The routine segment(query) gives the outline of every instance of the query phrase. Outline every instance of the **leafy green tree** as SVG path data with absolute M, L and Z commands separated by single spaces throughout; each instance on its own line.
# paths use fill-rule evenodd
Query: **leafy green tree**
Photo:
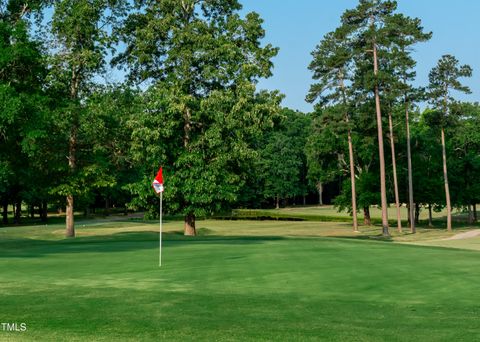
M 441 188 L 443 183 L 441 174 L 437 171 L 442 168 L 441 149 L 438 140 L 438 134 L 434 122 L 439 117 L 438 112 L 427 110 L 420 115 L 418 119 L 412 122 L 412 134 L 411 138 L 413 143 L 412 154 L 412 164 L 419 165 L 423 167 L 417 167 L 413 169 L 413 185 L 415 189 L 415 193 L 416 203 L 427 206 L 429 213 L 429 225 L 433 227 L 432 218 L 432 210 L 440 210 L 445 206 L 442 203 L 442 193 Z M 412 220 L 415 221 L 415 215 L 412 215 Z
M 88 188 L 82 187 L 92 181 L 103 183 L 107 182 L 93 164 L 84 163 L 82 168 L 79 167 L 79 136 L 82 132 L 82 123 L 87 123 L 82 116 L 85 111 L 84 104 L 92 87 L 92 79 L 105 69 L 107 50 L 112 44 L 111 30 L 117 19 L 122 16 L 125 6 L 122 0 L 111 1 L 107 0 L 60 0 L 54 2 L 54 10 L 50 27 L 52 38 L 50 65 L 50 89 L 57 95 L 58 103 L 59 122 L 63 131 L 68 132 L 66 138 L 68 161 L 68 176 L 63 183 L 57 187 L 57 193 L 66 196 L 67 205 L 66 212 L 66 237 L 75 237 L 74 216 L 74 196 L 85 194 Z
M 139 167 L 134 164 L 130 155 L 131 133 L 128 123 L 140 108 L 138 92 L 119 85 L 100 86 L 91 94 L 85 104 L 85 110 L 82 116 L 81 127 L 79 136 L 82 148 L 87 154 L 80 153 L 81 158 L 82 172 L 79 173 L 78 178 L 83 183 L 81 187 L 87 190 L 79 194 L 87 214 L 89 206 L 101 197 L 105 204 L 105 214 L 109 214 L 111 206 L 126 205 L 130 198 L 129 193 L 124 187 L 138 176 Z
M 319 204 L 323 205 L 322 193 L 324 185 L 333 182 L 342 174 L 347 171 L 344 157 L 346 149 L 344 142 L 345 134 L 345 115 L 342 108 L 334 107 L 327 107 L 321 110 L 316 110 L 312 115 L 312 121 L 310 131 L 305 148 L 305 152 L 307 157 L 308 173 L 308 177 L 313 187 L 317 188 L 319 195 Z
M 259 176 L 263 183 L 263 193 L 266 198 L 275 198 L 276 209 L 279 208 L 281 199 L 293 198 L 296 196 L 302 196 L 306 193 L 303 185 L 302 172 L 305 162 L 304 151 L 309 125 L 309 117 L 302 113 L 287 109 L 283 109 L 281 113 L 283 117 L 283 119 L 276 129 L 265 135 L 264 144 L 260 150 L 259 167 Z
M 447 230 L 451 232 L 452 228 L 451 201 L 448 178 L 447 159 L 445 136 L 445 129 L 447 120 L 450 113 L 450 105 L 454 100 L 451 94 L 451 90 L 454 90 L 469 93 L 470 89 L 466 86 L 462 85 L 458 78 L 471 77 L 472 73 L 471 67 L 467 65 L 460 66 L 458 61 L 454 56 L 448 55 L 444 55 L 438 62 L 436 66 L 432 69 L 429 75 L 429 92 L 430 102 L 434 108 L 444 113 L 440 120 L 441 139 L 443 162 L 443 173 L 444 177 L 445 193 L 447 212 Z
M 234 0 L 166 0 L 162 1 L 136 1 L 137 10 L 129 16 L 123 29 L 118 32 L 126 47 L 125 52 L 117 56 L 114 61 L 129 68 L 129 79 L 135 83 L 150 82 L 145 95 L 146 107 L 137 119 L 133 133 L 133 153 L 145 166 L 144 179 L 131 186 L 131 191 L 141 197 L 142 206 L 152 205 L 155 201 L 149 185 L 159 164 L 164 166 L 166 188 L 165 199 L 170 212 L 183 214 L 185 218 L 185 235 L 195 235 L 195 217 L 209 214 L 226 209 L 235 203 L 246 179 L 244 166 L 257 156 L 251 142 L 265 129 L 273 124 L 272 119 L 278 114 L 280 97 L 277 93 L 257 92 L 255 84 L 259 78 L 271 76 L 272 60 L 278 50 L 270 45 L 261 46 L 260 42 L 265 35 L 260 17 L 255 13 L 248 13 L 243 19 L 238 13 L 241 9 L 240 3 Z
M 34 1 L 27 3 L 12 1 L 0 1 L 0 146 L 0 201 L 3 208 L 2 213 L 4 223 L 8 223 L 7 208 L 9 203 L 15 204 L 15 220 L 19 221 L 22 200 L 27 189 L 32 188 L 24 182 L 35 175 L 31 167 L 31 160 L 26 157 L 25 149 L 28 145 L 28 139 L 36 134 L 38 130 L 36 126 L 43 112 L 43 106 L 45 102 L 45 95 L 43 88 L 45 77 L 45 67 L 42 56 L 40 43 L 32 38 L 30 32 L 30 18 L 37 16 L 43 2 L 39 1 Z M 43 174 L 38 173 L 40 180 Z
M 473 104 L 469 103 L 459 103 L 452 106 L 451 111 L 457 117 L 455 129 L 450 129 L 450 140 L 453 148 L 447 149 L 453 152 L 449 161 L 450 168 L 453 172 L 453 177 L 451 177 L 451 184 L 453 197 L 452 202 L 459 206 L 467 207 L 468 215 L 468 223 L 472 224 L 476 219 L 476 203 L 480 202 L 480 183 L 478 180 L 480 177 L 480 133 L 478 129 L 480 126 L 480 107 L 478 103 Z

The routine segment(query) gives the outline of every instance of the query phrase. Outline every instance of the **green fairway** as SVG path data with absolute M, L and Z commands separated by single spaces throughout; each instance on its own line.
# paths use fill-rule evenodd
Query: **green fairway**
M 182 227 L 180 222 L 167 223 L 162 268 L 158 268 L 158 236 L 155 232 L 157 224 L 137 222 L 92 222 L 78 229 L 80 237 L 74 240 L 62 240 L 62 226 L 7 228 L 0 228 L 1 322 L 27 323 L 27 332 L 0 332 L 0 341 L 247 341 L 251 340 L 280 341 L 326 340 L 330 341 L 472 341 L 480 339 L 480 293 L 477 288 L 480 281 L 480 252 L 446 248 L 415 246 L 387 242 L 325 237 L 319 235 L 351 235 L 349 224 L 298 222 L 198 221 L 201 236 L 187 240 L 177 232 Z
M 261 216 L 284 217 L 296 217 L 308 220 L 321 220 L 332 219 L 330 220 L 340 219 L 343 221 L 350 220 L 351 218 L 350 214 L 345 211 L 339 212 L 333 205 L 326 205 L 322 206 L 294 206 L 278 209 L 239 209 L 234 211 L 235 214 L 239 216 Z M 446 221 L 446 211 L 445 209 L 439 212 L 432 211 L 432 217 L 434 221 Z M 453 217 L 455 221 L 467 221 L 467 214 L 462 212 L 457 209 L 453 209 Z M 372 219 L 381 219 L 381 210 L 375 206 L 370 206 L 370 214 Z M 390 205 L 388 209 L 388 216 L 390 221 L 393 222 L 396 220 L 396 209 L 394 205 Z M 421 207 L 419 219 L 422 221 L 428 221 L 428 209 Z M 401 218 L 406 223 L 408 215 L 408 209 L 404 206 L 401 207 Z M 363 212 L 361 209 L 358 214 L 358 219 L 363 220 Z M 441 222 L 440 225 L 445 223 Z

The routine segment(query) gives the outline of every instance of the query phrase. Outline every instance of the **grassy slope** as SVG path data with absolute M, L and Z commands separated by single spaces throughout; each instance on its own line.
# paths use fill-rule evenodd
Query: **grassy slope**
M 195 341 L 268 340 L 408 341 L 413 340 L 471 341 L 480 339 L 479 252 L 368 241 L 322 237 L 341 234 L 349 236 L 349 225 L 306 222 L 239 222 L 201 221 L 198 225 L 205 236 L 187 240 L 176 233 L 182 226 L 177 222 L 167 223 L 164 250 L 164 268 L 157 268 L 158 242 L 154 224 L 124 222 L 98 223 L 79 229 L 80 237 L 72 242 L 61 239 L 62 226 L 9 228 L 0 228 L 0 288 L 1 322 L 27 322 L 27 333 L 8 333 L 0 331 L 0 340 L 96 341 L 189 340 Z

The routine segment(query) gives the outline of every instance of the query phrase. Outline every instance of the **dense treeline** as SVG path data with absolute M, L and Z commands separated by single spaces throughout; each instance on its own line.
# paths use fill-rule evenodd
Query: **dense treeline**
M 460 83 L 473 72 L 450 55 L 442 57 L 430 75 L 430 84 L 421 89 L 413 87 L 415 63 L 410 48 L 432 36 L 422 28 L 420 20 L 398 14 L 395 1 L 361 0 L 357 8 L 344 13 L 340 27 L 324 36 L 312 54 L 311 70 L 315 81 L 306 99 L 315 103 L 314 113 L 303 113 L 280 107 L 282 94 L 257 89 L 258 79 L 272 76 L 272 59 L 279 49 L 263 42 L 262 20 L 255 12 L 240 16 L 241 5 L 236 0 L 182 0 L 149 1 L 63 0 L 38 1 L 1 0 L 0 5 L 0 198 L 4 223 L 8 223 L 8 208 L 14 208 L 13 222 L 19 222 L 22 205 L 46 221 L 48 210 L 66 210 L 68 236 L 75 236 L 74 212 L 116 207 L 125 210 L 142 210 L 152 217 L 157 215 L 157 200 L 150 185 L 158 166 L 163 164 L 166 182 L 165 202 L 167 212 L 185 217 L 185 234 L 195 235 L 195 218 L 229 211 L 233 207 L 257 207 L 307 203 L 307 198 L 323 203 L 324 189 L 339 187 L 334 200 L 339 209 L 351 211 L 357 231 L 356 211 L 364 211 L 365 224 L 370 224 L 369 207 L 376 204 L 383 208 L 383 234 L 389 234 L 386 203 L 407 204 L 411 212 L 410 227 L 413 232 L 421 205 L 430 211 L 448 208 L 448 225 L 451 229 L 451 207 L 466 208 L 471 223 L 477 219 L 476 203 L 480 202 L 480 105 L 455 101 L 450 90 L 470 91 Z M 109 82 L 113 75 L 126 75 L 123 83 Z

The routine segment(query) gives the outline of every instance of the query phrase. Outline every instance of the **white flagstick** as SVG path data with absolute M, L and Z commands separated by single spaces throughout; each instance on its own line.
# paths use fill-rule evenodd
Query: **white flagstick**
M 163 192 L 160 192 L 160 212 L 159 210 L 160 215 L 160 219 L 159 244 L 159 267 L 161 267 L 162 257 L 162 208 Z

